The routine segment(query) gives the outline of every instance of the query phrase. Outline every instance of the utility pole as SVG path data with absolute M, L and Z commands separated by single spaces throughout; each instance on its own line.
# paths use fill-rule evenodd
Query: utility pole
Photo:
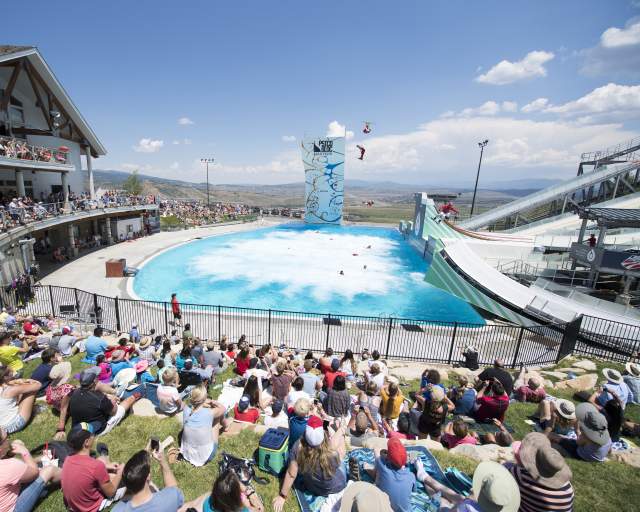
M 478 184 L 483 154 L 484 147 L 489 143 L 489 139 L 485 139 L 484 141 L 477 143 L 481 150 L 480 154 L 478 167 L 473 196 L 470 214 L 470 217 L 472 217 L 474 212 Z
M 202 158 L 200 159 L 201 163 L 206 163 L 206 178 L 207 200 L 207 206 L 210 207 L 209 183 L 209 163 L 213 163 L 214 162 L 214 158 Z

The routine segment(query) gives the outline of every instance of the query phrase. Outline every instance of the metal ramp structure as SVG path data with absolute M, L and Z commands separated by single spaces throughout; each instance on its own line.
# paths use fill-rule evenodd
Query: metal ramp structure
M 577 207 L 585 207 L 640 191 L 640 138 L 636 138 L 606 149 L 591 153 L 583 153 L 576 177 L 543 190 L 536 192 L 484 213 L 465 220 L 459 224 L 463 228 L 469 230 L 484 228 L 497 231 L 511 229 L 565 213 Z M 593 170 L 586 171 L 591 166 Z

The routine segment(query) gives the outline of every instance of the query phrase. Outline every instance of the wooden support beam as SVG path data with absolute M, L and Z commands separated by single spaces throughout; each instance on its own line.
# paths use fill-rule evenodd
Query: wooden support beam
M 0 103 L 0 110 L 7 111 L 10 101 L 11 95 L 14 89 L 22 67 L 22 64 L 19 60 L 14 66 L 14 68 L 4 92 L 4 94 Z
M 38 103 L 44 118 L 50 130 L 53 128 L 51 119 L 51 115 L 45 106 L 41 96 L 36 82 L 32 74 L 31 65 L 28 61 L 25 61 L 25 71 L 32 87 Z

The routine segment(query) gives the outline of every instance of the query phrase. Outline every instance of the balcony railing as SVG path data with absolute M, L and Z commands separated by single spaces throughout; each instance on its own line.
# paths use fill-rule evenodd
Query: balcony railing
M 43 146 L 30 145 L 23 140 L 0 136 L 0 157 L 4 157 L 21 160 L 62 164 L 67 164 L 69 149 L 64 146 L 55 149 Z

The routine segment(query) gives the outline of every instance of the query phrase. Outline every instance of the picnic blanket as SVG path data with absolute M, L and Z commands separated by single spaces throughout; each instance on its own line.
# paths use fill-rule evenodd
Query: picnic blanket
M 243 392 L 243 388 L 231 385 L 232 379 L 228 379 L 223 383 L 222 390 L 217 400 L 219 402 L 225 406 L 227 410 L 232 410 L 239 402 Z M 270 387 L 262 390 L 262 401 L 269 403 L 272 397 Z
M 479 435 L 484 434 L 495 434 L 501 430 L 493 423 L 478 422 L 469 417 L 465 416 L 461 418 L 463 418 L 468 425 L 470 430 L 476 431 Z M 514 431 L 512 426 L 505 422 L 503 425 L 506 428 L 508 432 L 513 433 Z M 443 426 L 443 431 L 447 424 L 453 422 L 455 418 L 453 419 L 448 419 Z
M 422 460 L 425 470 L 434 478 L 446 485 L 450 485 L 444 473 L 433 456 L 426 447 L 419 446 L 406 446 L 409 461 L 418 456 Z M 416 485 L 416 492 L 412 492 L 411 499 L 412 512 L 435 512 L 439 510 L 440 502 L 438 497 L 430 497 L 421 482 Z M 329 508 L 324 506 L 330 504 L 327 497 L 313 495 L 296 487 L 295 492 L 302 512 L 325 512 Z M 350 451 L 343 461 L 344 470 L 348 473 L 348 462 L 350 457 L 354 457 L 358 462 L 361 469 L 360 473 L 362 481 L 373 482 L 362 468 L 363 464 L 375 464 L 374 450 L 363 448 Z M 340 501 L 331 500 L 337 504 L 332 510 L 339 508 Z

